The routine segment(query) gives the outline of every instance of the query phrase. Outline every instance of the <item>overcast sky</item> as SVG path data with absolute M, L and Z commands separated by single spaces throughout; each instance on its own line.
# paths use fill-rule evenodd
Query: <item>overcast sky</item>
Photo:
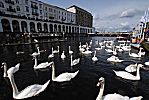
M 143 16 L 145 11 L 148 10 L 149 6 L 149 0 L 40 0 L 46 3 L 52 4 L 53 5 L 58 6 L 65 9 L 72 5 L 75 5 L 80 7 L 92 13 L 93 17 L 93 27 L 97 28 L 96 29 L 96 30 L 103 31 L 103 30 L 108 31 L 123 31 L 130 30 L 137 25 L 137 24 L 140 19 L 142 15 Z

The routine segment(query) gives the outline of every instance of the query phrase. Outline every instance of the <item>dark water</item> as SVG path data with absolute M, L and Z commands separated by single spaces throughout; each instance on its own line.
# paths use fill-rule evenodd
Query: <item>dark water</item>
M 79 70 L 78 74 L 72 81 L 68 82 L 58 83 L 54 82 L 50 82 L 50 83 L 45 91 L 34 97 L 28 98 L 28 100 L 61 100 L 59 99 L 66 100 L 95 100 L 99 92 L 99 88 L 96 87 L 97 81 L 101 76 L 105 78 L 105 88 L 104 95 L 111 93 L 119 93 L 119 94 L 131 97 L 138 96 L 143 96 L 143 100 L 149 100 L 149 71 L 142 69 L 140 71 L 141 77 L 141 81 L 136 81 L 126 80 L 118 77 L 114 74 L 113 70 L 124 70 L 125 66 L 126 66 L 132 63 L 140 63 L 144 64 L 144 62 L 149 60 L 149 55 L 147 54 L 139 59 L 135 58 L 129 57 L 128 52 L 118 53 L 118 58 L 126 60 L 121 63 L 115 63 L 107 62 L 107 58 L 111 56 L 105 50 L 97 51 L 98 63 L 93 63 L 91 59 L 93 55 L 87 55 L 85 56 L 80 54 L 78 50 L 79 42 L 80 40 L 84 45 L 86 41 L 88 44 L 92 38 L 93 42 L 91 50 L 95 50 L 94 49 L 96 45 L 95 40 L 111 39 L 111 40 L 116 38 L 96 37 L 88 37 L 86 38 L 71 38 L 67 40 L 69 41 L 63 42 L 59 42 L 39 44 L 40 50 L 43 51 L 38 58 L 38 63 L 49 61 L 51 60 L 47 58 L 50 53 L 51 55 L 51 47 L 54 47 L 55 50 L 58 45 L 60 46 L 60 53 L 54 55 L 56 56 L 52 59 L 55 63 L 56 69 L 56 76 L 63 72 L 73 72 Z M 51 79 L 51 68 L 44 70 L 39 70 L 35 72 L 33 69 L 34 61 L 30 55 L 29 55 L 36 51 L 36 44 L 32 45 L 10 46 L 0 47 L 0 63 L 5 62 L 7 63 L 8 68 L 12 67 L 18 63 L 21 63 L 20 70 L 14 74 L 15 78 L 15 81 L 19 91 L 32 84 L 38 83 L 39 84 L 44 84 L 47 80 Z M 13 100 L 12 93 L 12 88 L 8 78 L 3 79 L 3 69 L 0 69 L 0 100 Z M 70 56 L 68 53 L 68 48 L 69 44 L 74 52 L 73 58 L 81 57 L 81 61 L 78 65 L 74 66 L 71 71 L 70 64 Z M 64 50 L 67 57 L 63 62 L 60 57 L 63 50 Z M 16 51 L 22 51 L 25 53 L 16 55 Z M 136 50 L 131 50 L 134 52 L 139 52 Z M 147 68 L 149 66 L 143 66 Z

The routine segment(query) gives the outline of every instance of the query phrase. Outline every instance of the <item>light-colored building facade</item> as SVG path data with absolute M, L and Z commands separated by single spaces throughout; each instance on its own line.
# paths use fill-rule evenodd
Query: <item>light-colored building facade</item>
M 42 32 L 53 33 L 57 32 L 62 33 L 62 32 L 69 33 L 80 33 L 78 32 L 87 33 L 92 32 L 93 28 L 85 25 L 81 25 L 77 24 L 76 13 L 71 12 L 59 7 L 48 4 L 37 0 L 1 0 L 0 3 L 0 32 Z

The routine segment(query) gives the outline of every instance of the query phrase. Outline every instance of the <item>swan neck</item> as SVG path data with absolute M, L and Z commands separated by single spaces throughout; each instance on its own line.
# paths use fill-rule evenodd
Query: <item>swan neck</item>
M 34 68 L 37 67 L 37 57 L 36 58 L 35 56 L 34 61 L 35 59 Z
M 138 65 L 137 70 L 136 76 L 139 80 L 140 78 L 140 67 Z
M 102 99 L 104 90 L 105 81 L 102 83 L 101 84 L 100 91 L 98 95 L 98 99 L 100 100 L 104 100 Z
M 38 54 L 40 54 L 39 48 L 37 48 Z
M 7 65 L 5 63 L 4 68 L 4 72 L 3 76 L 6 77 L 7 77 Z
M 55 78 L 55 64 L 53 62 L 52 67 L 52 80 L 56 79 Z
M 59 45 L 58 47 L 58 53 L 59 51 Z
M 73 64 L 72 61 L 73 63 L 72 58 L 72 54 L 71 56 L 71 66 L 73 66 Z
M 14 75 L 12 74 L 13 75 L 9 75 L 10 82 L 12 86 L 13 92 L 13 97 L 17 97 L 15 96 L 19 94 L 19 93 L 16 85 L 14 79 Z

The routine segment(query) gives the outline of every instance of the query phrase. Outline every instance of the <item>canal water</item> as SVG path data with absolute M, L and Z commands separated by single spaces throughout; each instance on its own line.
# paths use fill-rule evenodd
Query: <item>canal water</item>
M 96 63 L 92 62 L 91 58 L 93 57 L 93 54 L 88 55 L 84 55 L 80 54 L 79 49 L 79 42 L 81 41 L 82 44 L 88 43 L 92 40 L 93 41 L 92 45 L 91 50 L 94 51 L 97 44 L 96 40 L 102 41 L 103 40 L 117 40 L 113 37 L 86 37 L 78 38 L 72 37 L 74 38 L 67 38 L 67 41 L 55 42 L 39 44 L 26 45 L 12 46 L 8 46 L 0 47 L 0 63 L 5 62 L 7 63 L 8 68 L 14 66 L 18 63 L 21 63 L 19 71 L 14 74 L 15 82 L 19 91 L 23 90 L 26 87 L 33 84 L 44 84 L 47 80 L 51 79 L 51 73 L 53 69 L 49 68 L 45 70 L 41 70 L 33 71 L 34 61 L 30 55 L 34 52 L 37 51 L 36 47 L 39 46 L 41 53 L 38 57 L 38 63 L 49 61 L 54 61 L 56 67 L 55 72 L 56 70 L 56 76 L 64 72 L 74 72 L 80 70 L 77 76 L 69 82 L 64 82 L 60 83 L 51 81 L 45 91 L 41 93 L 37 96 L 26 99 L 29 100 L 61 100 L 59 99 L 66 100 L 95 100 L 99 92 L 99 87 L 96 86 L 97 82 L 100 77 L 105 77 L 105 88 L 104 95 L 112 93 L 117 93 L 126 96 L 132 97 L 139 96 L 143 96 L 143 100 L 149 100 L 149 70 L 140 69 L 141 80 L 137 81 L 133 81 L 120 78 L 116 76 L 113 70 L 123 70 L 128 65 L 134 63 L 140 63 L 145 64 L 143 63 L 149 60 L 149 55 L 147 54 L 139 58 L 135 58 L 129 57 L 128 52 L 122 52 L 117 54 L 119 58 L 125 61 L 120 63 L 115 63 L 107 62 L 107 58 L 111 56 L 111 54 L 109 54 L 103 49 L 97 52 L 98 61 Z M 12 88 L 10 82 L 8 78 L 3 78 L 3 67 L 0 70 L 0 100 L 13 100 L 12 93 Z M 72 68 L 70 66 L 70 56 L 68 52 L 68 46 L 71 46 L 71 50 L 73 50 L 73 59 L 77 58 L 81 58 L 80 63 Z M 51 54 L 51 47 L 57 50 L 57 46 L 60 46 L 60 50 L 59 54 L 55 54 L 53 59 L 48 59 L 48 55 Z M 67 59 L 63 60 L 59 57 L 64 49 Z M 132 52 L 139 52 L 135 49 L 131 49 Z M 20 52 L 17 55 L 16 52 Z M 147 68 L 149 66 L 143 66 Z M 134 74 L 136 73 L 131 73 Z

